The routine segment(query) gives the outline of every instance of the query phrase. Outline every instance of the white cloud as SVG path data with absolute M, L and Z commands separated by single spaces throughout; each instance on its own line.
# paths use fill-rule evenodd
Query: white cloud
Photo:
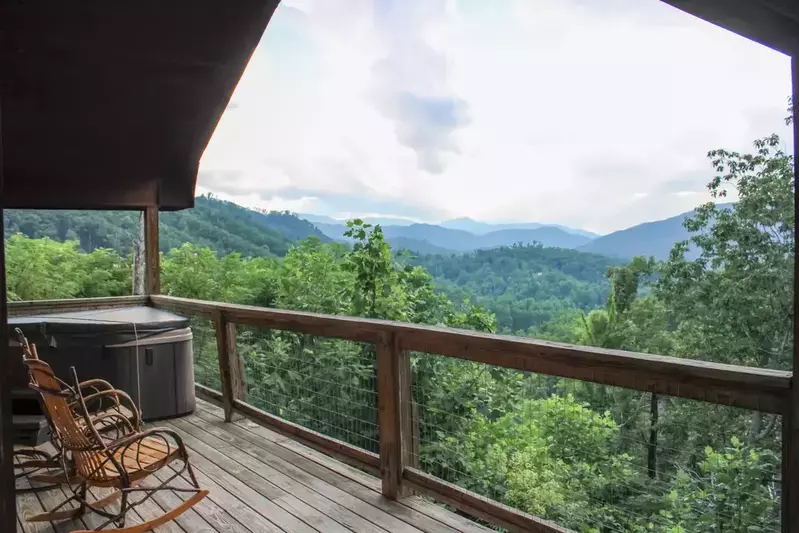
M 227 110 L 200 166 L 200 184 L 213 191 L 248 199 L 262 206 L 280 203 L 297 205 L 296 211 L 317 210 L 326 214 L 365 213 L 368 208 L 356 203 L 335 213 L 324 197 L 368 197 L 385 204 L 395 201 L 398 210 L 393 215 L 416 217 L 406 207 L 418 206 L 419 210 L 448 216 L 557 222 L 604 232 L 691 209 L 705 199 L 705 185 L 713 175 L 704 154 L 713 147 L 750 150 L 752 139 L 773 132 L 790 135 L 782 120 L 790 90 L 789 58 L 652 0 L 284 0 L 269 27 L 233 98 L 237 105 Z

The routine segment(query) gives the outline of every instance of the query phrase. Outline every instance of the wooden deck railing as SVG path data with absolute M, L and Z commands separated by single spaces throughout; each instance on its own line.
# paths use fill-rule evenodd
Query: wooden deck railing
M 152 295 L 149 299 L 137 297 L 9 304 L 9 315 L 76 310 L 148 303 L 154 307 L 213 321 L 216 332 L 222 393 L 198 385 L 198 391 L 221 401 L 228 421 L 238 412 L 257 420 L 296 440 L 380 475 L 384 496 L 395 499 L 409 490 L 420 491 L 473 515 L 514 531 L 558 532 L 565 530 L 551 523 L 483 497 L 421 471 L 409 460 L 411 403 L 409 351 L 423 352 L 519 370 L 777 414 L 783 415 L 783 485 L 783 499 L 796 482 L 788 466 L 796 455 L 797 440 L 791 434 L 796 413 L 792 401 L 792 373 L 556 343 L 538 340 L 378 320 L 316 314 Z M 236 351 L 236 323 L 372 344 L 376 349 L 379 454 L 356 447 L 268 413 L 244 402 L 245 386 L 241 360 Z M 783 501 L 783 530 L 788 531 L 789 516 L 799 503 Z

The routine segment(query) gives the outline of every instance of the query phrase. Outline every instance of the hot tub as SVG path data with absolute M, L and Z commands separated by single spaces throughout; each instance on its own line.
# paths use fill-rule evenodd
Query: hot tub
M 79 379 L 102 378 L 129 394 L 141 409 L 143 419 L 147 421 L 181 416 L 193 412 L 195 405 L 192 348 L 192 334 L 186 317 L 144 306 L 9 318 L 10 340 L 16 345 L 15 328 L 19 327 L 37 347 L 39 357 L 50 364 L 57 376 L 71 384 L 70 367 L 75 366 Z M 26 370 L 21 362 L 21 353 L 18 348 L 12 351 L 12 358 L 19 362 L 15 378 L 15 386 L 26 387 L 28 379 Z

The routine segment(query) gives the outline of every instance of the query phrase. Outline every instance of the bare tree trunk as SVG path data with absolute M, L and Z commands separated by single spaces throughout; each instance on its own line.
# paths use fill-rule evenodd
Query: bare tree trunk
M 132 289 L 134 295 L 141 295 L 145 294 L 145 239 L 144 216 L 144 212 L 142 211 L 139 218 L 138 229 L 138 237 L 134 240 L 133 253 L 133 285 Z
M 657 477 L 657 456 L 658 434 L 659 406 L 658 395 L 654 393 L 651 394 L 650 411 L 650 431 L 648 447 L 648 476 L 653 479 Z

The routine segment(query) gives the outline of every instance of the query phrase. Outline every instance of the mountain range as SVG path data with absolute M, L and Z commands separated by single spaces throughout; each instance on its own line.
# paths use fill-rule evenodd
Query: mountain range
M 666 259 L 674 243 L 690 237 L 682 222 L 694 212 L 688 212 L 667 219 L 641 224 L 603 236 L 599 236 L 571 228 L 538 223 L 494 224 L 467 219 L 454 219 L 437 225 L 415 223 L 399 218 L 385 217 L 367 220 L 382 225 L 387 241 L 396 249 L 406 249 L 417 255 L 448 255 L 534 242 L 550 247 L 570 249 L 618 259 L 627 259 L 640 255 Z M 237 252 L 245 256 L 282 256 L 299 240 L 314 236 L 324 242 L 335 240 L 346 242 L 344 221 L 321 216 L 299 215 L 286 212 L 261 212 L 208 196 L 196 197 L 194 209 L 162 213 L 160 223 L 160 248 L 165 252 L 186 242 L 209 247 L 222 254 Z M 100 247 L 112 248 L 124 254 L 129 253 L 138 231 L 138 214 L 134 212 L 112 211 L 69 211 L 5 210 L 5 236 L 20 232 L 32 238 L 47 237 L 60 241 L 71 239 L 79 241 L 82 249 L 90 251 Z
M 523 230 L 548 227 L 561 229 L 567 233 L 592 238 L 600 237 L 598 234 L 584 230 L 556 224 L 548 224 L 532 222 L 512 223 L 491 223 L 479 221 L 466 217 L 461 217 L 444 221 L 437 224 L 429 224 L 449 229 L 465 231 L 475 235 L 483 235 L 500 230 L 518 229 Z M 390 226 L 410 226 L 421 224 L 413 220 L 396 217 L 374 216 L 372 217 L 360 217 L 365 222 L 373 225 Z M 299 214 L 298 216 L 317 225 L 324 225 L 335 226 L 344 224 L 346 220 L 333 218 L 328 216 L 309 214 Z
M 505 228 L 477 234 L 461 229 L 455 229 L 440 225 L 415 223 L 408 225 L 381 225 L 386 239 L 395 248 L 404 248 L 417 253 L 460 253 L 483 249 L 495 248 L 520 243 L 529 244 L 537 241 L 545 246 L 574 249 L 591 242 L 591 237 L 567 231 L 558 227 L 540 225 L 534 228 Z M 342 223 L 326 223 L 318 222 L 314 224 L 329 238 L 343 241 L 347 240 L 343 235 L 347 227 Z
M 592 239 L 600 236 L 598 234 L 580 229 L 570 227 L 557 224 L 546 224 L 533 222 L 521 223 L 490 223 L 477 221 L 467 217 L 463 217 L 440 222 L 440 226 L 451 229 L 456 229 L 463 230 L 478 235 L 483 235 L 500 230 L 522 230 L 546 228 L 556 228 L 564 231 L 570 234 L 583 236 Z
M 691 238 L 683 223 L 685 219 L 695 214 L 691 211 L 662 220 L 640 224 L 602 236 L 589 232 L 564 226 L 535 223 L 495 224 L 464 218 L 450 220 L 437 224 L 412 223 L 402 219 L 390 218 L 366 218 L 366 222 L 381 225 L 387 240 L 394 248 L 403 248 L 417 254 L 444 254 L 461 253 L 513 245 L 519 243 L 529 244 L 536 242 L 548 247 L 564 248 L 616 258 L 627 259 L 640 255 L 662 260 L 667 258 L 674 243 Z M 297 215 L 307 218 L 329 238 L 344 242 L 348 241 L 343 235 L 346 230 L 345 221 L 319 216 Z M 402 224 L 391 224 L 398 221 Z

